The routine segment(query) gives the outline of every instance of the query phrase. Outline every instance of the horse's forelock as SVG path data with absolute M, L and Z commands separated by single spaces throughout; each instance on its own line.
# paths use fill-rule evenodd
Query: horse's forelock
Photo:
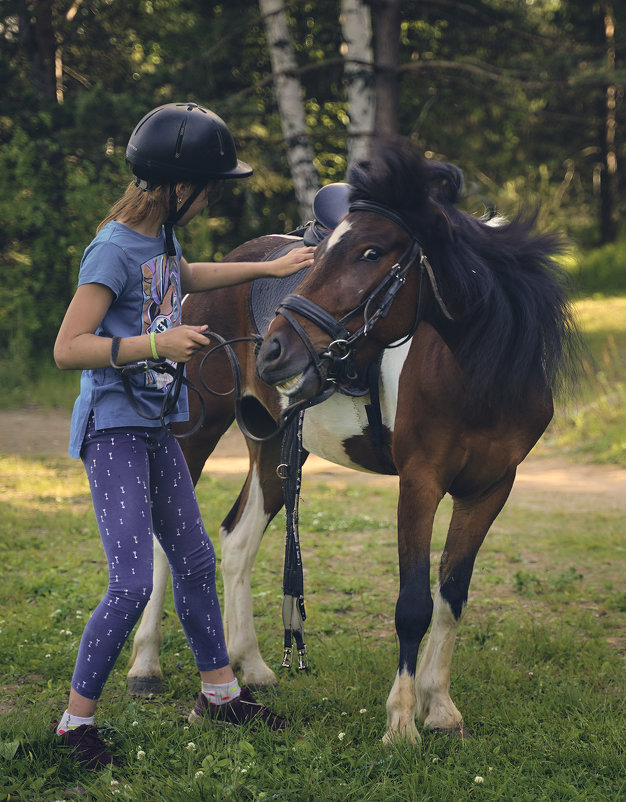
M 350 200 L 371 200 L 407 215 L 423 212 L 429 201 L 433 201 L 436 206 L 452 204 L 456 201 L 461 184 L 461 171 L 452 164 L 427 159 L 403 138 L 378 143 L 371 158 L 351 165 L 347 181 L 353 187 Z

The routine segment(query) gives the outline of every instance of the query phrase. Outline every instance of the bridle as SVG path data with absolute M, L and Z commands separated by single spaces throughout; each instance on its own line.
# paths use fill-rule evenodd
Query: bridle
M 354 379 L 356 375 L 354 363 L 357 344 L 370 333 L 377 322 L 386 317 L 396 296 L 404 285 L 411 267 L 417 263 L 420 269 L 419 292 L 414 321 L 408 334 L 394 344 L 384 345 L 385 349 L 398 347 L 409 341 L 414 335 L 421 318 L 422 310 L 424 274 L 428 276 L 433 293 L 445 317 L 453 320 L 442 299 L 432 267 L 424 251 L 422 240 L 401 215 L 384 205 L 368 200 L 356 200 L 349 205 L 349 212 L 364 211 L 375 213 L 388 218 L 405 230 L 411 236 L 411 242 L 400 258 L 362 302 L 338 321 L 324 309 L 311 300 L 296 294 L 286 296 L 276 310 L 287 320 L 298 335 L 308 351 L 323 388 L 321 394 L 325 393 L 329 383 L 340 386 Z M 296 313 L 310 321 L 332 338 L 324 351 L 318 352 L 303 327 L 291 312 Z M 356 331 L 350 332 L 346 326 L 349 321 L 363 313 L 363 323 Z

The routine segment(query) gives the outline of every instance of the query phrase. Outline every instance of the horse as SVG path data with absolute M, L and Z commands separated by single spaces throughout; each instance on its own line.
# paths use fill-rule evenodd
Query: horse
M 199 479 L 206 460 L 238 412 L 245 428 L 251 465 L 239 496 L 221 526 L 224 615 L 231 661 L 241 669 L 243 681 L 259 685 L 277 681 L 261 656 L 252 620 L 250 574 L 264 531 L 283 505 L 282 485 L 276 469 L 281 459 L 280 423 L 293 411 L 301 416 L 303 451 L 354 469 L 399 476 L 397 517 L 399 586 L 394 618 L 399 645 L 398 664 L 386 704 L 387 722 L 383 740 L 419 740 L 416 718 L 425 729 L 465 733 L 463 717 L 450 696 L 451 661 L 458 625 L 466 607 L 471 576 L 479 548 L 510 494 L 518 467 L 542 435 L 553 415 L 553 396 L 574 363 L 576 335 L 564 279 L 556 258 L 563 244 L 559 235 L 535 231 L 535 215 L 504 219 L 473 216 L 459 207 L 462 173 L 452 164 L 426 159 L 405 140 L 381 143 L 369 160 L 352 165 L 346 178 L 350 188 L 348 212 L 316 249 L 314 262 L 295 289 L 280 298 L 262 340 L 240 340 L 255 332 L 250 311 L 251 287 L 243 285 L 187 298 L 183 309 L 185 323 L 208 323 L 234 348 L 240 372 L 238 397 L 202 393 L 207 412 L 202 427 L 182 444 L 194 483 Z M 136 658 L 128 679 L 144 684 L 160 674 L 158 648 L 163 585 L 169 572 L 165 567 L 135 639 Z M 446 493 L 452 497 L 452 512 L 434 594 L 430 585 L 430 545 L 435 512 Z M 271 234 L 238 247 L 228 259 L 264 259 L 290 238 Z M 226 391 L 232 366 L 224 353 L 215 353 L 210 378 Z M 187 366 L 191 381 L 201 381 L 201 359 L 195 357 Z M 192 414 L 199 414 L 199 401 L 193 401 Z

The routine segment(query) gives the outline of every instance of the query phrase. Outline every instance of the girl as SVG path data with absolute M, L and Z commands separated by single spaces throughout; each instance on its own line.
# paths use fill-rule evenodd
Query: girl
M 176 609 L 200 673 L 202 686 L 188 720 L 212 719 L 224 723 L 264 722 L 272 729 L 283 729 L 284 722 L 255 700 L 247 688 L 240 688 L 229 663 L 215 585 L 215 554 L 202 522 L 190 477 L 177 441 L 160 424 L 159 415 L 167 388 L 151 360 L 187 361 L 208 343 L 204 326 L 181 325 L 182 295 L 248 281 L 258 277 L 287 275 L 312 264 L 313 247 L 298 248 L 278 260 L 260 263 L 186 263 L 172 228 L 185 225 L 213 201 L 222 180 L 249 176 L 253 169 L 237 158 L 233 139 L 224 122 L 210 111 L 192 103 L 163 105 L 144 116 L 131 135 L 126 156 L 136 178 L 99 227 L 81 262 L 78 288 L 63 319 L 53 353 L 60 369 L 82 369 L 81 388 L 72 417 L 69 455 L 82 458 L 88 476 L 97 520 L 109 566 L 109 588 L 83 631 L 67 707 L 55 729 L 62 743 L 70 748 L 74 759 L 94 770 L 116 762 L 103 744 L 93 723 L 97 700 L 123 646 L 148 601 L 152 590 L 152 539 L 155 534 L 170 559 Z M 146 370 L 131 373 L 133 404 L 128 401 L 117 366 L 143 362 Z M 164 421 L 169 424 L 189 417 L 185 387 Z

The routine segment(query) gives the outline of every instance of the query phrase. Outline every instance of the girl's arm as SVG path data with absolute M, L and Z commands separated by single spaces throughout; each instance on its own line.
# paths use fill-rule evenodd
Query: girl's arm
M 181 258 L 181 283 L 183 293 L 194 293 L 242 283 L 258 278 L 270 276 L 275 277 L 280 277 L 289 275 L 311 265 L 315 248 L 306 246 L 298 248 L 275 260 L 264 262 L 223 262 L 215 263 L 203 262 L 189 263 Z
M 110 366 L 111 338 L 96 336 L 94 333 L 102 321 L 114 298 L 112 291 L 103 284 L 92 283 L 79 286 L 68 308 L 55 342 L 54 355 L 57 366 L 61 369 L 94 369 Z M 178 362 L 187 362 L 196 351 L 206 347 L 209 340 L 201 333 L 209 327 L 204 326 L 178 326 L 155 335 L 155 344 L 159 356 Z M 153 358 L 149 334 L 122 338 L 117 360 L 118 365 Z

